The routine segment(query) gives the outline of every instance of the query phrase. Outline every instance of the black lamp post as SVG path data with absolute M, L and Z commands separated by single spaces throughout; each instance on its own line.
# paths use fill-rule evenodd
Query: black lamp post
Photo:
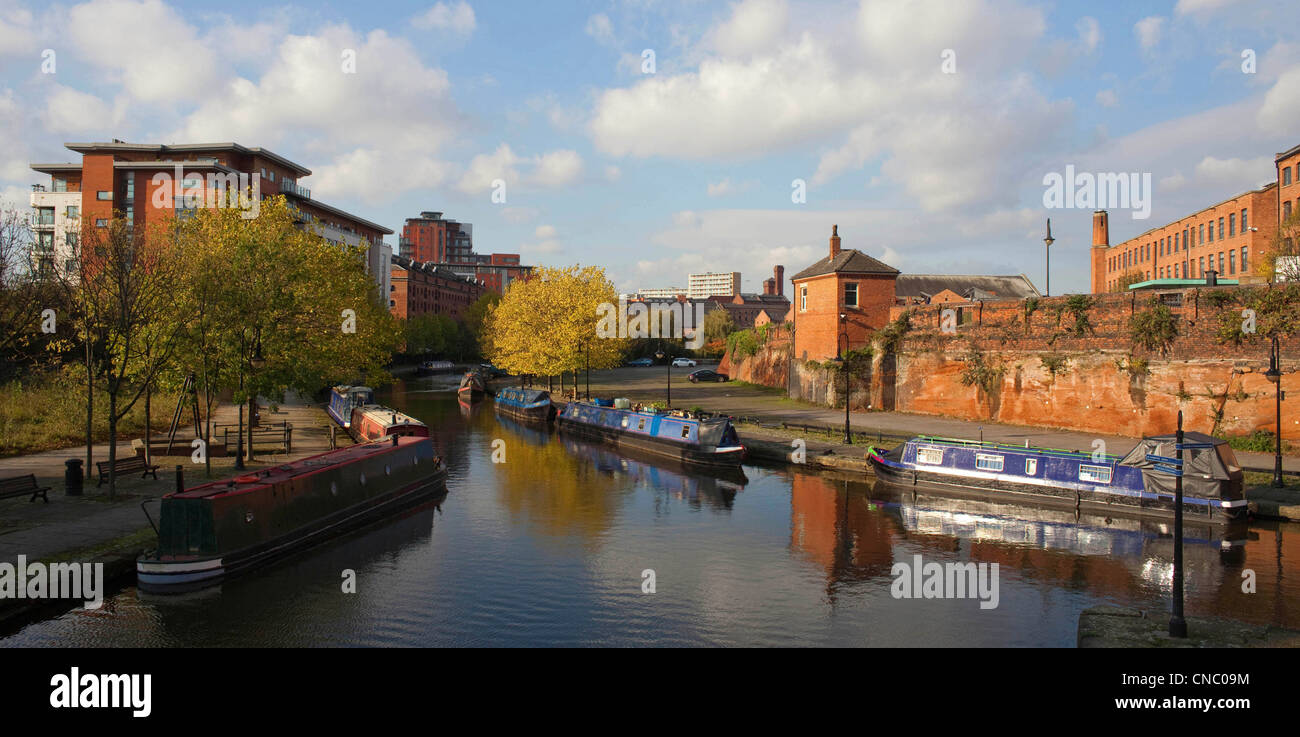
M 1265 374 L 1266 378 L 1276 386 L 1275 395 L 1276 421 L 1274 474 L 1272 484 L 1272 488 L 1284 488 L 1282 473 L 1281 405 L 1284 393 L 1281 387 L 1280 352 L 1279 339 L 1275 336 L 1271 340 L 1270 363 L 1270 368 Z
M 1174 558 L 1172 588 L 1172 609 L 1169 624 L 1169 633 L 1172 638 L 1187 638 L 1187 625 L 1184 615 L 1183 546 L 1183 510 L 1184 496 L 1183 492 L 1184 448 L 1183 414 L 1180 409 L 1177 416 L 1177 426 L 1175 438 L 1175 445 L 1177 452 L 1177 474 L 1175 478 L 1174 541 Z
M 847 358 L 838 350 L 839 342 L 837 339 L 837 361 L 843 373 L 845 388 L 845 418 L 843 442 L 847 445 L 852 445 L 850 426 L 850 402 L 851 394 L 849 370 Z M 848 344 L 847 323 L 847 313 L 840 313 L 841 333 L 844 339 L 845 350 Z
M 1050 223 L 1050 217 L 1047 220 L 1047 232 L 1044 241 L 1046 247 L 1045 252 L 1046 257 L 1045 272 L 1046 281 L 1045 286 L 1045 296 L 1050 297 L 1050 246 L 1054 243 L 1054 239 L 1051 234 Z
M 667 376 L 667 406 L 671 408 L 671 361 L 666 362 Z M 665 359 L 667 356 L 663 350 L 658 350 L 655 354 L 656 359 Z
M 585 399 L 589 401 L 590 399 L 590 365 L 589 360 L 590 344 L 585 342 L 584 343 L 585 377 Z

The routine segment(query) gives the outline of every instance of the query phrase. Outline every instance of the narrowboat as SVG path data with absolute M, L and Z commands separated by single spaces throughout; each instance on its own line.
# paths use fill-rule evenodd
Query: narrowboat
M 1166 472 L 1174 469 L 1177 453 L 1174 434 L 1146 437 L 1124 456 L 924 436 L 913 438 L 887 452 L 869 447 L 867 455 L 878 478 L 895 483 L 959 488 L 1054 504 L 1065 504 L 1081 511 L 1100 511 L 1169 517 L 1174 513 L 1174 476 Z M 1184 437 L 1183 489 L 1185 518 L 1220 523 L 1243 519 L 1248 512 L 1243 490 L 1243 473 L 1231 448 L 1224 440 L 1190 431 Z
M 498 390 L 495 394 L 494 406 L 497 413 L 521 422 L 532 423 L 549 423 L 555 418 L 556 410 L 549 393 L 544 390 L 528 389 L 511 387 Z
M 397 410 L 375 404 L 353 408 L 349 432 L 356 442 L 363 443 L 378 441 L 394 436 L 429 437 L 429 429 L 423 422 Z
M 352 415 L 352 411 L 355 407 L 373 403 L 375 394 L 371 388 L 363 386 L 339 385 L 331 388 L 327 412 L 333 420 L 345 429 L 349 427 Z
M 415 376 L 429 376 L 441 373 L 447 373 L 453 370 L 454 364 L 449 361 L 424 361 L 417 365 L 415 372 Z
M 632 409 L 624 398 L 613 402 L 598 399 L 594 402 L 569 402 L 557 416 L 559 430 L 620 447 L 632 448 L 690 463 L 726 466 L 737 466 L 743 461 L 744 449 L 729 418 L 697 418 L 681 412 L 661 412 Z
M 326 541 L 342 533 L 408 508 L 444 490 L 447 471 L 428 437 L 394 437 L 389 441 L 361 444 L 165 495 L 161 500 L 157 549 L 137 558 L 137 575 L 140 589 L 161 593 L 189 590 L 209 585 L 233 574 L 262 565 L 297 550 Z
M 468 371 L 462 378 L 458 390 L 458 397 L 469 399 L 480 399 L 486 391 L 486 383 L 481 373 L 474 371 Z

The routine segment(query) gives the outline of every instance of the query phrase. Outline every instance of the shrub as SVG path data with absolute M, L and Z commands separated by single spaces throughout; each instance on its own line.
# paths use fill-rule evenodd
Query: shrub
M 1130 336 L 1134 345 L 1150 351 L 1158 350 L 1164 353 L 1178 334 L 1177 320 L 1170 308 L 1155 297 L 1150 297 L 1145 309 L 1134 314 L 1129 320 Z

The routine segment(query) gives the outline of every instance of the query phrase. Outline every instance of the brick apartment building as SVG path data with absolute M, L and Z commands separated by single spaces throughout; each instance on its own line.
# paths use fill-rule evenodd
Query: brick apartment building
M 1275 156 L 1276 179 L 1254 190 L 1248 191 L 1175 221 L 1153 229 L 1113 246 L 1109 244 L 1108 215 L 1104 210 L 1094 213 L 1091 259 L 1091 289 L 1093 293 L 1115 291 L 1131 283 L 1162 282 L 1174 287 L 1181 281 L 1206 279 L 1211 271 L 1218 278 L 1233 283 L 1254 273 L 1257 260 L 1265 256 L 1281 225 L 1293 212 L 1300 211 L 1300 145 Z
M 313 199 L 310 190 L 297 184 L 300 178 L 311 175 L 311 170 L 263 148 L 247 147 L 232 142 L 170 145 L 128 143 L 116 140 L 106 143 L 65 143 L 66 148 L 81 155 L 81 163 L 33 163 L 30 168 L 51 177 L 50 185 L 34 184 L 30 203 L 36 212 L 36 256 L 39 268 L 74 271 L 78 237 L 86 229 L 106 226 L 111 218 L 121 217 L 138 230 L 167 218 L 184 217 L 202 204 L 157 191 L 163 187 L 173 187 L 176 168 L 179 164 L 186 189 L 206 188 L 206 177 L 212 173 L 231 181 L 240 174 L 249 175 L 249 182 L 257 181 L 263 198 L 283 193 L 299 216 L 299 223 L 335 243 L 367 247 L 366 266 L 382 293 L 388 292 L 388 261 L 392 248 L 382 241 L 392 230 Z M 167 174 L 169 178 L 154 180 L 159 173 Z
M 791 277 L 794 288 L 794 357 L 799 360 L 822 360 L 834 357 L 841 351 L 865 345 L 873 332 L 886 326 L 895 298 L 895 284 L 899 271 L 855 249 L 841 249 L 841 239 L 836 224 L 829 238 L 829 255 Z
M 394 316 L 404 320 L 428 314 L 443 315 L 459 319 L 469 307 L 488 290 L 484 285 L 451 270 L 445 266 L 427 262 L 416 262 L 404 256 L 394 255 L 391 259 L 391 283 L 388 302 L 390 311 Z
M 532 267 L 520 265 L 520 254 L 506 253 L 479 254 L 474 251 L 472 225 L 445 218 L 442 212 L 424 211 L 417 217 L 409 218 L 405 221 L 399 243 L 400 254 L 416 262 L 427 262 L 445 266 L 456 272 L 480 282 L 488 288 L 500 294 L 516 279 L 522 278 L 532 271 Z

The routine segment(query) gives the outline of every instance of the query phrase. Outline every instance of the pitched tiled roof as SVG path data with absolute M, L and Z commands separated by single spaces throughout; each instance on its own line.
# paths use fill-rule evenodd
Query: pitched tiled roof
M 792 276 L 791 281 L 832 273 L 860 273 L 893 275 L 900 274 L 898 270 L 886 264 L 855 249 L 843 249 L 834 257 L 826 257 Z
M 898 277 L 895 283 L 895 297 L 930 297 L 947 289 L 967 299 L 1019 299 L 1042 296 L 1025 275 L 1004 276 L 990 275 L 950 275 L 904 274 Z

